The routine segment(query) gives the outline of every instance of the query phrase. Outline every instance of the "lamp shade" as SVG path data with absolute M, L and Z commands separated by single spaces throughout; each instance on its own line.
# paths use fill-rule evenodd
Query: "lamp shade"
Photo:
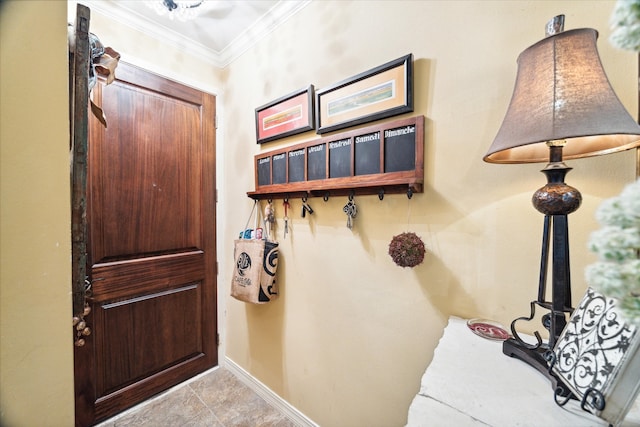
M 542 40 L 523 51 L 518 58 L 518 71 L 513 95 L 503 122 L 491 146 L 483 159 L 491 163 L 528 163 L 549 161 L 548 141 L 565 140 L 566 144 L 563 149 L 563 159 L 573 159 L 610 153 L 630 149 L 640 145 L 640 127 L 626 110 L 612 89 L 601 63 L 596 46 L 598 34 L 595 29 L 576 29 L 555 34 Z

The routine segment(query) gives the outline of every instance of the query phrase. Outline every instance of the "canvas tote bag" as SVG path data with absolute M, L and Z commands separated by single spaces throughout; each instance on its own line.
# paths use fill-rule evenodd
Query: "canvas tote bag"
M 260 208 L 256 209 L 257 201 L 256 200 L 244 230 L 240 234 L 240 238 L 234 241 L 234 259 L 235 263 L 231 286 L 231 296 L 241 301 L 256 304 L 265 304 L 277 298 L 278 294 L 275 277 L 277 268 L 278 254 L 278 243 L 267 239 L 266 232 L 261 239 L 258 232 L 259 219 L 261 217 Z M 246 229 L 255 210 L 255 219 L 254 236 L 259 238 L 251 238 L 251 230 Z

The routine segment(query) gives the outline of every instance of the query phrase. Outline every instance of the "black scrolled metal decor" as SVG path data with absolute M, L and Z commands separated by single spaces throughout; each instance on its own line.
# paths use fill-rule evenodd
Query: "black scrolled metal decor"
M 557 405 L 563 407 L 570 399 L 578 399 L 562 382 L 558 382 L 554 391 L 554 400 Z M 548 371 L 549 375 L 553 375 L 553 369 L 557 361 L 556 354 L 551 350 L 547 350 L 544 354 L 544 359 L 548 362 L 549 366 Z
M 570 391 L 570 397 L 579 401 L 582 409 L 614 425 L 619 425 L 633 405 L 640 390 L 640 337 L 637 325 L 625 319 L 616 306 L 617 300 L 600 293 L 592 288 L 588 288 L 579 305 L 574 311 L 552 351 L 547 352 L 545 358 L 549 365 L 549 372 L 555 375 L 561 382 L 562 387 Z M 562 390 L 558 387 L 555 398 L 557 404 L 563 406 L 569 399 L 557 399 Z
M 586 411 L 590 412 L 590 407 L 592 407 L 599 411 L 605 410 L 606 404 L 605 397 L 600 390 L 593 388 L 588 388 L 583 397 L 581 401 L 581 408 Z
M 620 358 L 629 348 L 633 332 L 620 317 L 617 311 L 609 309 L 606 297 L 601 294 L 592 291 L 588 291 L 580 306 L 580 312 L 571 318 L 555 350 L 557 359 L 553 368 L 568 384 L 571 388 L 583 395 L 582 402 L 583 409 L 591 408 L 600 411 L 605 408 L 605 399 L 600 390 L 614 378 L 616 373 L 615 368 Z
M 539 332 L 534 330 L 534 335 L 536 339 L 537 343 L 532 345 L 521 339 L 519 335 L 515 326 L 516 322 L 521 321 L 532 321 L 535 316 L 535 311 L 536 301 L 530 301 L 530 316 L 522 316 L 517 318 L 513 320 L 510 326 L 511 331 L 512 335 L 517 342 L 525 348 L 531 350 L 538 350 L 543 348 L 543 341 Z M 545 356 L 546 359 L 546 353 Z

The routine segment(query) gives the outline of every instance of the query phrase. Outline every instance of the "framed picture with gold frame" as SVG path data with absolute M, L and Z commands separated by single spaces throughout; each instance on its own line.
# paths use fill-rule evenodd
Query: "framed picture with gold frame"
M 320 134 L 377 120 L 413 111 L 413 55 L 409 54 L 357 75 L 316 92 L 316 131 Z
M 256 133 L 257 143 L 259 144 L 294 135 L 314 129 L 314 119 L 313 96 L 314 86 L 310 85 L 307 87 L 296 91 L 255 109 Z

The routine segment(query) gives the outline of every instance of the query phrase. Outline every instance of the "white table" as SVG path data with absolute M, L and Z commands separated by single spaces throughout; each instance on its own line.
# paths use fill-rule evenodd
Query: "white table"
M 489 340 L 476 335 L 466 326 L 466 321 L 452 316 L 435 351 L 433 360 L 422 377 L 421 388 L 410 406 L 407 427 L 447 427 L 484 426 L 507 427 L 523 426 L 538 427 L 554 427 L 607 426 L 608 423 L 580 409 L 579 402 L 572 400 L 562 408 L 555 403 L 550 382 L 538 371 L 520 360 L 506 356 L 502 352 L 502 342 Z M 640 426 L 640 399 L 639 398 L 621 426 L 627 427 Z

